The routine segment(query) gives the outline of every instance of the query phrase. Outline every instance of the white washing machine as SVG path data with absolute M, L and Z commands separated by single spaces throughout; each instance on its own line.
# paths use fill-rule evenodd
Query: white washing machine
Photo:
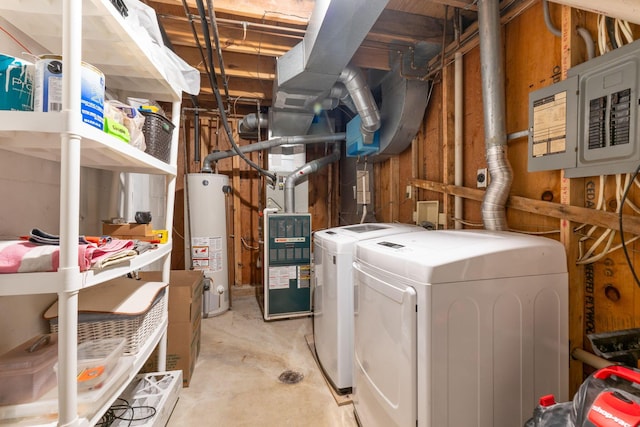
M 314 340 L 317 356 L 326 376 L 338 393 L 350 393 L 352 386 L 353 356 L 353 285 L 352 276 L 353 250 L 358 241 L 394 234 L 419 231 L 424 229 L 410 224 L 385 223 L 367 223 L 333 228 L 314 232 L 315 285 L 314 296 Z
M 561 244 L 551 239 L 506 232 L 449 230 L 443 231 L 422 231 L 363 241 L 356 244 L 354 267 L 354 376 L 353 397 L 355 412 L 362 427 L 389 426 L 470 427 L 511 427 L 523 425 L 533 411 L 540 396 L 552 393 L 561 401 L 568 399 L 568 281 L 565 251 Z

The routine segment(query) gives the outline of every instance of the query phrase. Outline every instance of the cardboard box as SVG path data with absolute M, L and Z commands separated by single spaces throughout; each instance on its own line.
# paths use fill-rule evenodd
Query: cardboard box
M 195 324 L 198 317 L 201 317 L 202 311 L 202 301 L 204 281 L 204 273 L 200 270 L 172 270 L 170 273 L 168 309 L 169 313 L 169 324 L 181 322 L 188 322 Z M 144 280 L 157 281 L 162 281 L 162 274 L 158 271 L 151 272 L 140 272 L 140 278 Z
M 199 270 L 174 270 L 170 272 L 168 309 L 169 313 L 169 322 L 167 334 L 167 351 L 166 370 L 183 370 L 183 386 L 188 387 L 194 371 L 197 358 L 200 348 L 202 305 L 204 278 L 203 272 Z M 153 372 L 158 370 L 156 349 L 143 367 L 141 372 Z M 161 281 L 162 277 L 161 272 L 155 271 L 153 272 L 140 272 L 140 277 L 145 280 Z
M 145 236 L 150 237 L 154 236 L 151 224 L 142 224 L 134 223 L 116 224 L 106 223 L 102 222 L 102 234 L 115 237 L 125 237 L 131 239 L 135 236 Z

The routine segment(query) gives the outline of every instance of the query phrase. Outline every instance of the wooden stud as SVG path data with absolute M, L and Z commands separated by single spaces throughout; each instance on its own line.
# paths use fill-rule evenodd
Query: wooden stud
M 578 253 L 578 237 L 573 230 L 576 224 L 564 219 L 560 223 L 561 234 L 560 239 L 565 246 L 568 261 L 569 291 L 569 339 L 570 351 L 574 348 L 583 348 L 584 342 L 584 326 L 585 288 L 584 284 L 585 274 L 585 268 L 575 263 Z M 579 24 L 576 10 L 566 6 L 562 6 L 561 13 L 562 18 L 561 57 L 561 72 L 564 79 L 569 68 L 577 64 L 580 60 L 579 40 L 574 30 Z M 564 176 L 564 171 L 561 171 L 561 205 L 584 206 L 584 179 L 569 179 Z M 581 362 L 570 359 L 569 396 L 573 396 L 583 381 L 583 367 Z
M 455 77 L 454 64 L 449 64 L 443 68 L 442 79 L 442 111 L 442 182 L 446 184 L 454 184 L 455 174 L 455 127 L 454 123 L 455 117 Z M 447 195 L 443 197 L 442 209 L 445 217 L 450 218 L 454 217 L 454 197 Z

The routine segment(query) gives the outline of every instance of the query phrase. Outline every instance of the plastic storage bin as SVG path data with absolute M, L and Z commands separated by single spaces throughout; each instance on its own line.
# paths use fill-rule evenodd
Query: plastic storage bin
M 146 148 L 145 152 L 167 163 L 170 161 L 170 154 L 172 134 L 175 126 L 172 122 L 162 115 L 157 113 L 145 111 L 141 111 L 145 119 L 142 131 L 145 137 Z
M 28 403 L 37 399 L 56 385 L 57 379 L 54 367 L 58 359 L 57 334 L 38 335 L 0 356 L 0 405 L 8 405 Z
M 77 378 L 79 391 L 86 391 L 100 388 L 108 378 L 123 353 L 126 339 L 122 338 L 106 338 L 108 339 L 91 340 L 79 345 L 78 348 L 78 373 Z

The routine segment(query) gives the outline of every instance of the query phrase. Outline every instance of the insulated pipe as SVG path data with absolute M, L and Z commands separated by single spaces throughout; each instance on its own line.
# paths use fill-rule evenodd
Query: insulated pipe
M 337 134 L 319 135 L 312 134 L 301 136 L 282 136 L 248 145 L 239 147 L 241 152 L 245 153 L 263 150 L 286 144 L 305 144 L 329 142 L 336 141 L 340 141 L 345 139 L 346 133 L 335 133 Z M 234 150 L 229 150 L 211 153 L 204 159 L 201 172 L 208 173 L 212 172 L 211 163 L 225 158 L 232 157 L 239 154 Z
M 586 47 L 587 55 L 587 59 L 593 59 L 595 56 L 595 45 L 590 33 L 587 29 L 579 26 L 576 30 L 583 39 L 585 43 Z
M 456 52 L 454 58 L 454 113 L 454 184 L 457 186 L 463 186 L 463 57 L 460 52 Z M 463 218 L 463 201 L 461 196 L 455 196 L 454 201 L 454 212 L 455 218 Z M 463 224 L 459 221 L 455 221 L 455 229 L 461 229 Z
M 561 30 L 556 27 L 555 26 L 552 21 L 550 15 L 549 9 L 548 0 L 543 0 L 543 11 L 545 24 L 547 28 L 553 35 L 557 37 L 561 37 L 562 33 Z
M 347 66 L 340 75 L 338 81 L 344 84 L 356 108 L 361 120 L 361 132 L 363 136 L 363 144 L 373 144 L 374 134 L 380 127 L 380 114 L 372 94 L 360 71 L 355 67 L 351 66 Z
M 578 34 L 582 37 L 584 41 L 586 46 L 587 54 L 588 59 L 592 59 L 595 55 L 595 47 L 594 42 L 588 30 L 582 27 L 578 27 L 576 30 Z M 549 9 L 548 0 L 543 0 L 543 11 L 545 24 L 547 28 L 553 35 L 560 38 L 562 34 L 561 30 L 554 25 L 551 19 Z
M 284 203 L 285 213 L 293 213 L 295 210 L 295 183 L 303 176 L 316 172 L 329 164 L 338 161 L 340 158 L 340 144 L 334 143 L 333 152 L 329 155 L 309 162 L 287 176 L 284 185 Z
M 512 170 L 507 158 L 507 144 L 505 118 L 505 102 L 504 73 L 500 37 L 501 30 L 499 6 L 497 0 L 478 0 L 478 14 L 481 68 L 486 154 L 488 169 L 491 179 L 482 204 L 482 214 L 484 227 L 489 230 L 508 230 L 505 207 L 513 177 Z
M 601 369 L 609 366 L 618 364 L 620 363 L 610 361 L 580 348 L 574 348 L 571 353 L 571 356 L 575 359 L 580 361 L 588 365 L 597 369 Z

